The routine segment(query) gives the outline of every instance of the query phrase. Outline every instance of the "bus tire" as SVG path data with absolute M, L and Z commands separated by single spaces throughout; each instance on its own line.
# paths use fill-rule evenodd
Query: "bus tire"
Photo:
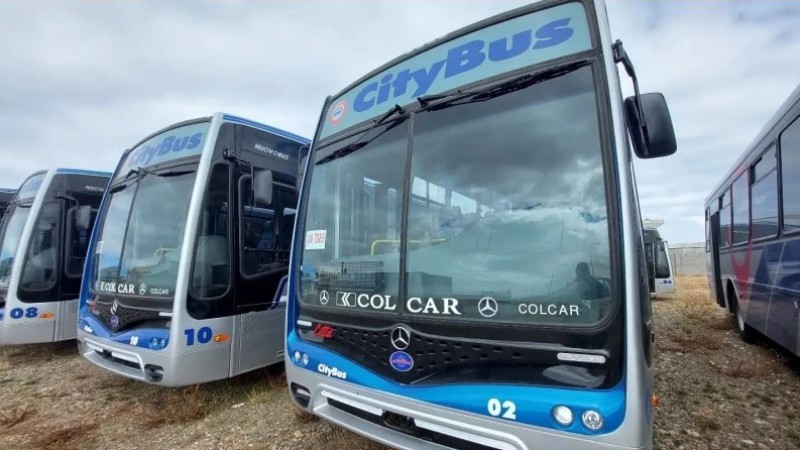
M 738 305 L 738 299 L 735 293 L 733 293 L 732 298 L 733 316 L 737 331 L 742 340 L 747 343 L 755 343 L 755 330 L 746 323 L 744 316 Z

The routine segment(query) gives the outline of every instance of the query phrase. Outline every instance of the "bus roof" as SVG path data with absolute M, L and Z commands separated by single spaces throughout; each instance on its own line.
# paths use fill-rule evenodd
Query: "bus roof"
M 223 113 L 223 119 L 230 122 L 238 123 L 260 129 L 303 144 L 310 144 L 310 139 L 305 138 L 287 131 L 280 129 L 255 121 L 230 114 Z
M 64 168 L 58 168 L 54 173 L 60 174 L 81 175 L 103 177 L 108 177 L 110 178 L 112 174 L 110 172 L 87 170 L 82 169 Z
M 736 174 L 740 173 L 740 168 L 749 165 L 754 158 L 760 156 L 760 152 L 766 149 L 762 147 L 770 137 L 773 131 L 788 125 L 788 123 L 784 123 L 795 116 L 789 112 L 800 109 L 800 86 L 799 84 L 783 103 L 757 135 L 755 139 L 749 144 L 733 166 L 727 171 L 725 176 L 711 192 L 705 200 L 705 207 L 707 208 L 710 202 L 715 201 L 721 195 L 721 191 L 725 189 L 730 185 L 732 177 Z

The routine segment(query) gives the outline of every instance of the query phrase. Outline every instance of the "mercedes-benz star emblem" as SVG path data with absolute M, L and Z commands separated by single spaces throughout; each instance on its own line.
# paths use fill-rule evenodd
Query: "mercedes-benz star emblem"
M 398 350 L 403 350 L 407 349 L 410 344 L 411 336 L 410 331 L 403 327 L 397 327 L 392 330 L 390 337 L 391 342 L 394 347 Z
M 139 290 L 139 292 L 140 296 L 144 296 L 147 292 L 147 287 L 145 284 L 141 284 Z
M 483 317 L 490 318 L 496 315 L 498 311 L 498 305 L 495 299 L 488 297 L 483 297 L 479 302 L 478 306 L 479 312 Z
M 110 311 L 112 315 L 116 315 L 119 305 L 116 299 L 114 301 L 111 306 Z
M 326 305 L 329 301 L 329 294 L 327 290 L 322 290 L 319 295 L 319 300 L 321 305 Z

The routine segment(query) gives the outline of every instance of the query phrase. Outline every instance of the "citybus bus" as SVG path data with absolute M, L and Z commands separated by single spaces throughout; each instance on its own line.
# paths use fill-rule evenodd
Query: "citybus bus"
M 662 94 L 639 94 L 634 68 L 620 41 L 612 42 L 602 1 L 545 1 L 498 15 L 455 32 L 385 64 L 325 101 L 305 170 L 290 271 L 287 319 L 286 370 L 290 395 L 300 408 L 382 443 L 401 449 L 548 449 L 651 448 L 653 389 L 650 302 L 641 222 L 630 148 L 646 159 L 672 154 L 677 147 L 668 108 Z M 632 79 L 636 94 L 623 101 L 617 67 L 619 61 Z
M 13 198 L 17 190 L 11 189 L 0 188 L 0 218 L 1 220 L 9 204 Z
M 668 249 L 666 243 L 661 236 L 657 228 L 643 228 L 644 235 L 645 251 L 649 275 L 649 288 L 652 295 L 656 295 L 670 294 L 675 292 L 676 288 L 673 277 L 672 265 Z
M 800 354 L 800 224 L 800 145 L 800 87 L 798 86 L 749 146 L 705 201 L 707 263 L 709 284 L 714 298 L 719 306 L 726 308 L 734 317 L 740 335 L 747 342 L 760 333 L 796 355 Z
M 79 291 L 90 237 L 96 215 L 111 173 L 71 169 L 51 169 L 34 173 L 24 181 L 10 203 L 0 226 L 0 344 L 30 344 L 75 339 Z
M 78 325 L 79 354 L 106 370 L 145 382 L 167 386 L 181 386 L 226 378 L 283 360 L 283 336 L 286 303 L 279 294 L 286 280 L 297 197 L 298 153 L 310 141 L 300 136 L 236 116 L 216 112 L 213 116 L 178 123 L 151 134 L 122 155 L 99 213 L 97 232 L 93 235 L 84 275 Z

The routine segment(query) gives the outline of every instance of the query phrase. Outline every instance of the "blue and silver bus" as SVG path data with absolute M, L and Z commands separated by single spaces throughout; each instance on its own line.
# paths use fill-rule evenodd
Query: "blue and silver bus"
M 662 94 L 639 94 L 633 65 L 620 41 L 612 41 L 603 1 L 542 1 L 469 26 L 386 63 L 325 101 L 305 170 L 290 270 L 286 367 L 290 396 L 302 409 L 380 442 L 401 449 L 568 449 L 652 448 L 653 388 L 650 301 L 642 228 L 630 145 L 641 158 L 671 155 L 677 147 L 668 108 Z M 618 62 L 633 80 L 635 95 L 622 100 Z
M 39 343 L 74 339 L 81 279 L 95 218 L 111 173 L 71 169 L 52 169 L 34 173 L 24 181 L 10 203 L 0 226 L 0 345 Z
M 226 378 L 283 360 L 283 337 L 285 318 L 285 294 L 280 295 L 287 278 L 293 223 L 296 215 L 298 155 L 310 141 L 297 135 L 233 115 L 217 113 L 212 116 L 175 124 L 149 135 L 122 156 L 100 211 L 85 270 L 78 325 L 79 353 L 104 369 L 138 380 L 166 386 L 180 386 Z
M 800 355 L 800 243 L 800 137 L 800 87 L 799 85 L 753 141 L 705 201 L 707 267 L 709 284 L 715 301 L 733 315 L 740 335 L 747 342 L 760 333 L 796 355 Z
M 12 189 L 0 188 L 0 218 L 1 220 L 9 204 L 13 198 L 17 190 Z
M 674 280 L 672 264 L 666 241 L 664 241 L 657 228 L 647 228 L 645 225 L 644 234 L 645 251 L 649 274 L 649 287 L 651 295 L 656 296 L 675 293 L 676 285 Z

